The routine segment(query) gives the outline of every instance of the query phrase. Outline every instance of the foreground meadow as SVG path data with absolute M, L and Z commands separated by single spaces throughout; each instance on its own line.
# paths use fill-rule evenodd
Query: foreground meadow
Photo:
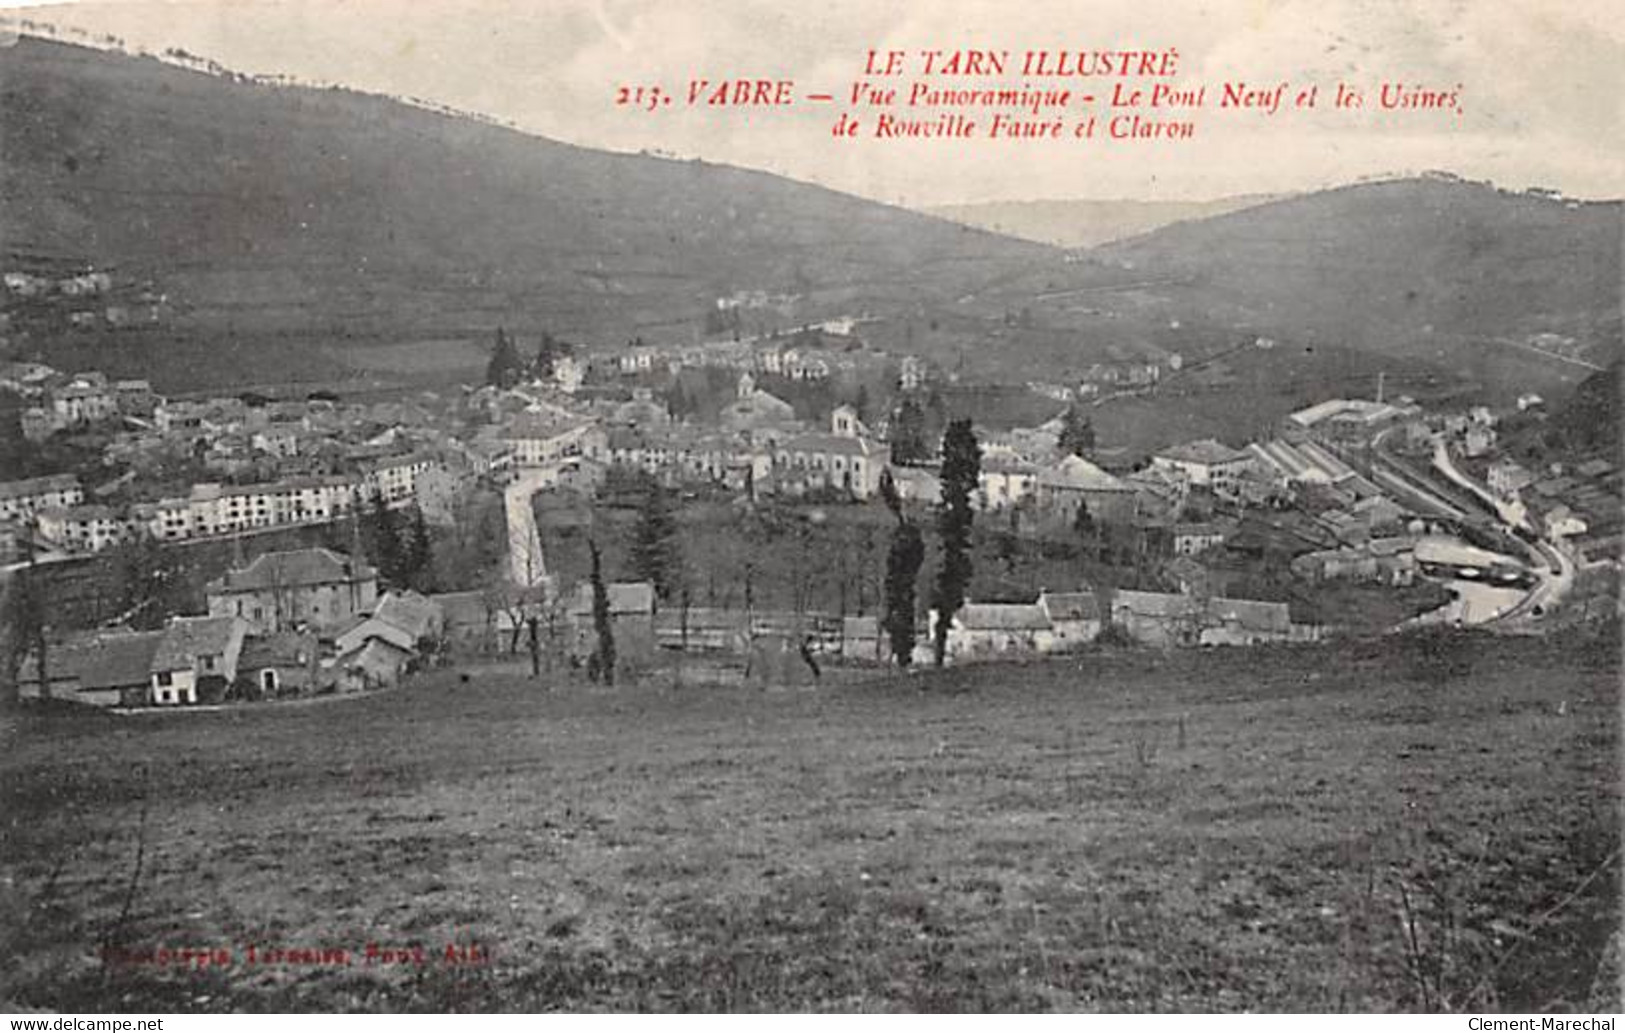
M 984 666 L 768 693 L 735 687 L 552 687 L 500 672 L 438 672 L 394 693 L 298 706 L 127 717 L 26 712 L 0 731 L 0 1007 L 89 1010 L 374 1009 L 1616 1009 L 1619 858 L 1617 642 L 1571 637 L 1164 654 L 1121 652 L 1027 666 Z M 180 964 L 159 950 L 203 952 Z

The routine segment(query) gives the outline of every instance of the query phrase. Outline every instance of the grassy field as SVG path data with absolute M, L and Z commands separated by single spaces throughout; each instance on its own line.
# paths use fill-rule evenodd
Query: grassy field
M 715 688 L 541 686 L 504 671 L 436 672 L 397 692 L 297 706 L 121 718 L 26 712 L 0 740 L 0 1005 L 60 1010 L 393 1009 L 1357 1009 L 1618 1007 L 1617 990 L 1593 997 L 1619 904 L 1618 640 L 1468 640 L 1426 649 L 1422 640 L 1313 648 L 1172 654 L 1121 652 L 1027 666 L 974 667 L 786 692 Z M 225 950 L 224 963 L 197 968 L 137 960 L 159 947 Z M 423 964 L 368 963 L 367 944 L 428 950 Z M 266 948 L 347 951 L 324 962 L 264 962 Z M 442 956 L 448 943 L 482 953 L 455 965 Z M 107 944 L 132 952 L 113 964 L 97 960 Z

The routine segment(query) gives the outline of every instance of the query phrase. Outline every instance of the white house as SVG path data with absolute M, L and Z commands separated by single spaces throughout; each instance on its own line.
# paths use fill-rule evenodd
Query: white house
M 576 417 L 560 417 L 549 414 L 532 414 L 526 413 L 516 418 L 503 433 L 502 438 L 510 444 L 517 465 L 532 467 L 550 465 L 564 459 L 583 454 L 582 438 L 594 425 L 592 420 Z
M 999 603 L 965 603 L 951 618 L 947 640 L 948 656 L 959 659 L 1015 654 L 1035 655 L 1052 651 L 1056 645 L 1054 626 L 1045 607 L 1038 603 L 1019 604 Z M 938 612 L 932 609 L 928 637 L 935 635 Z
M 175 617 L 170 620 L 151 662 L 151 701 L 157 705 L 196 704 L 200 699 L 200 691 L 208 691 L 211 682 L 221 690 L 235 678 L 247 627 L 246 623 L 237 617 Z
M 16 481 L 0 482 L 0 523 L 23 522 L 31 519 L 38 511 L 48 508 L 64 508 L 76 506 L 83 502 L 83 492 L 77 477 L 71 474 L 61 474 Z
M 983 455 L 978 476 L 978 501 L 984 510 L 1001 510 L 1013 507 L 1037 493 L 1038 467 L 1011 453 L 997 452 Z
M 1251 457 L 1248 453 L 1231 448 L 1213 439 L 1205 439 L 1163 449 L 1152 457 L 1152 467 L 1170 472 L 1176 472 L 1187 478 L 1192 485 L 1209 487 L 1218 494 L 1233 494 L 1251 465 Z
M 79 505 L 68 507 L 50 507 L 39 511 L 36 517 L 37 528 L 41 538 L 70 552 L 98 552 L 129 538 L 129 524 L 108 507 L 99 505 Z
M 1562 539 L 1586 534 L 1588 527 L 1586 521 L 1576 514 L 1566 505 L 1561 504 L 1546 512 L 1542 519 L 1546 537 L 1555 543 Z

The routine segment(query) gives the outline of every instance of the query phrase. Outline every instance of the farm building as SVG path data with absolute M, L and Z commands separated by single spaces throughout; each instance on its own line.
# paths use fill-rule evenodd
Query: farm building
M 1054 627 L 1045 608 L 1037 603 L 1016 604 L 1006 603 L 966 603 L 951 618 L 947 641 L 948 655 L 956 659 L 1014 654 L 1037 654 L 1051 651 L 1055 645 Z M 938 615 L 932 610 L 930 634 L 934 636 Z
M 97 633 L 65 643 L 48 652 L 47 671 L 50 680 L 49 695 L 54 699 L 100 706 L 138 706 L 147 702 L 152 661 L 165 632 L 121 632 Z M 19 690 L 24 698 L 41 698 L 37 658 L 32 656 L 19 672 Z
M 234 616 L 173 617 L 164 631 L 151 663 L 151 702 L 157 705 L 193 704 L 221 695 L 235 677 L 248 626 L 246 622 Z
M 1093 590 L 1067 593 L 1041 592 L 1038 603 L 1050 620 L 1053 632 L 1053 647 L 1058 650 L 1072 649 L 1093 641 L 1100 634 L 1101 622 L 1098 601 Z

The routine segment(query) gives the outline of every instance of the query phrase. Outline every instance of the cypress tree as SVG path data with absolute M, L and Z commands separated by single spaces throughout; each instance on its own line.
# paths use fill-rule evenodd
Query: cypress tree
M 372 547 L 371 552 L 373 561 L 383 578 L 392 584 L 399 585 L 405 582 L 405 553 L 395 514 L 388 506 L 381 494 L 374 494 L 371 512 L 367 515 Z
M 491 386 L 510 387 L 517 383 L 524 367 L 515 344 L 500 326 L 496 332 L 496 336 L 491 357 L 488 363 L 486 374 L 486 383 Z
M 916 584 L 925 553 L 924 541 L 919 529 L 909 520 L 903 510 L 889 469 L 883 472 L 880 488 L 883 500 L 899 522 L 893 532 L 887 558 L 883 626 L 894 658 L 900 666 L 907 668 L 912 660 L 915 641 L 915 610 Z
M 433 548 L 431 535 L 424 515 L 420 507 L 414 507 L 409 535 L 405 547 L 407 576 L 413 585 L 421 590 L 427 583 L 432 573 L 433 557 Z
M 1082 457 L 1094 449 L 1096 442 L 1095 431 L 1089 419 L 1074 404 L 1067 409 L 1062 418 L 1062 428 L 1058 442 L 1059 447 L 1070 454 Z
M 923 461 L 929 457 L 925 441 L 925 413 L 917 400 L 909 396 L 903 401 L 894 415 L 890 433 L 891 462 L 896 465 L 904 465 Z
M 606 585 L 602 576 L 600 551 L 594 540 L 589 539 L 591 562 L 590 580 L 593 598 L 592 608 L 597 644 L 593 657 L 594 665 L 602 676 L 606 685 L 614 685 L 615 651 L 612 622 Z
M 664 488 L 656 478 L 650 477 L 647 483 L 643 502 L 634 531 L 630 552 L 630 561 L 636 576 L 653 584 L 660 599 L 668 601 L 678 586 L 680 562 L 676 540 L 677 525 Z
M 937 520 L 943 555 L 933 600 L 937 613 L 934 641 L 935 662 L 940 668 L 945 660 L 949 623 L 965 600 L 972 574 L 971 536 L 974 513 L 972 499 L 978 484 L 980 468 L 980 449 L 969 419 L 958 419 L 950 422 L 943 439 L 942 494 Z

